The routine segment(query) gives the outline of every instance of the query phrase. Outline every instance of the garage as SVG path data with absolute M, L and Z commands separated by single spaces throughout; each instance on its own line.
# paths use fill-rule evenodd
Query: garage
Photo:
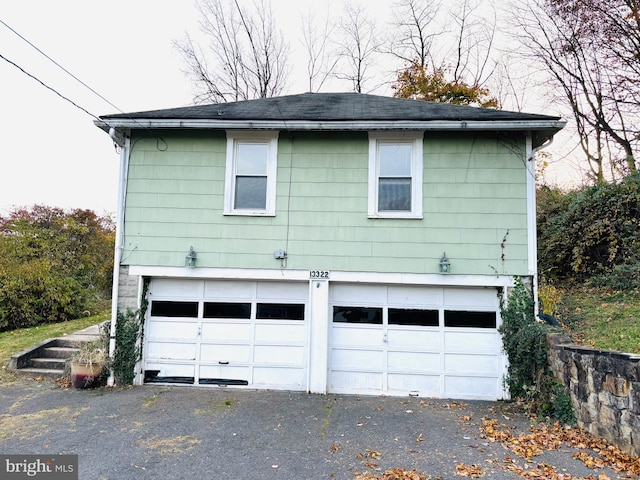
M 498 330 L 500 323 L 498 286 L 473 287 L 363 283 L 314 280 L 252 280 L 152 278 L 149 284 L 142 364 L 144 383 L 226 386 L 332 393 L 493 400 L 505 397 L 503 379 L 507 364 Z
M 305 390 L 307 385 L 308 329 L 307 311 L 308 299 L 308 282 L 296 282 L 164 279 L 154 277 L 149 284 L 148 298 L 149 302 L 144 333 L 143 362 L 144 382 L 198 385 L 226 385 L 295 390 Z
M 333 393 L 347 393 L 425 396 L 443 398 L 503 399 L 503 374 L 506 368 L 506 360 L 502 353 L 501 337 L 497 330 L 500 322 L 498 292 L 496 288 L 466 288 L 387 285 L 335 284 L 330 287 L 330 316 L 328 390 Z

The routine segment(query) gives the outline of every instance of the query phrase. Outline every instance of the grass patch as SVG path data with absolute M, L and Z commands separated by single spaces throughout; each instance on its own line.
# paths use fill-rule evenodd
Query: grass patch
M 558 307 L 558 319 L 568 327 L 578 343 L 582 345 L 607 350 L 612 350 L 630 353 L 640 353 L 640 292 L 634 290 L 630 291 L 619 292 L 581 287 L 574 287 L 563 292 Z
M 195 409 L 194 412 L 195 415 L 213 415 L 230 409 L 233 403 L 232 400 L 227 398 L 223 401 L 209 401 L 203 408 Z
M 68 406 L 52 409 L 39 411 L 31 414 L 11 415 L 10 414 L 0 415 L 0 441 L 9 440 L 15 438 L 23 440 L 35 438 L 49 432 L 51 428 L 50 423 L 64 423 L 68 426 L 69 419 L 68 418 L 71 412 Z
M 160 455 L 164 456 L 172 454 L 182 454 L 200 444 L 201 440 L 188 436 L 180 436 L 162 439 L 155 436 L 150 438 L 141 440 L 138 443 L 142 446 L 150 450 L 157 451 Z
M 109 312 L 102 314 L 83 318 L 75 320 L 20 329 L 3 332 L 0 332 L 0 385 L 10 383 L 16 380 L 16 375 L 6 368 L 12 355 L 32 346 L 49 338 L 63 337 L 66 334 L 70 334 L 76 331 L 104 321 L 110 318 Z

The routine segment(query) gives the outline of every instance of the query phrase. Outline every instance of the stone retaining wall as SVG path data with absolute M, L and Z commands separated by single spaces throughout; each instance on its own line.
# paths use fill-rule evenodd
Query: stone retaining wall
M 579 426 L 587 431 L 616 445 L 624 451 L 634 455 L 640 455 L 640 355 L 622 353 L 593 349 L 572 344 L 569 335 L 553 333 L 548 336 L 550 354 L 549 359 L 551 369 L 557 378 L 568 388 Z

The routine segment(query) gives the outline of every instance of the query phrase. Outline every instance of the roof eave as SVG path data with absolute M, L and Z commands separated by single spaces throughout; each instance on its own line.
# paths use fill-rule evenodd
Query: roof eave
M 558 119 L 512 120 L 432 120 L 416 121 L 412 120 L 382 121 L 319 121 L 297 120 L 234 120 L 200 119 L 180 119 L 104 118 L 93 123 L 107 132 L 111 127 L 129 129 L 171 129 L 178 128 L 201 129 L 237 129 L 294 130 L 348 130 L 357 131 L 380 130 L 415 130 L 438 131 L 477 130 L 485 131 L 489 130 L 532 131 L 545 130 L 557 132 L 565 126 L 566 122 Z

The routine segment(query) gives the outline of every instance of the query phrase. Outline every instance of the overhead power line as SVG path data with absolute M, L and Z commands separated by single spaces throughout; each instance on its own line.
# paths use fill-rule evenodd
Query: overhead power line
M 1 19 L 0 22 L 8 29 L 29 45 L 55 65 L 79 83 L 119 112 L 124 113 L 122 110 L 94 89 L 84 82 L 71 72 L 48 55 L 26 38 L 14 29 Z
M 4 60 L 8 63 L 18 69 L 24 74 L 35 80 L 43 86 L 74 106 L 99 121 L 101 121 L 100 118 L 87 110 L 59 92 L 52 87 L 48 85 L 38 78 L 25 70 L 17 64 L 4 56 L 0 53 L 0 58 Z

